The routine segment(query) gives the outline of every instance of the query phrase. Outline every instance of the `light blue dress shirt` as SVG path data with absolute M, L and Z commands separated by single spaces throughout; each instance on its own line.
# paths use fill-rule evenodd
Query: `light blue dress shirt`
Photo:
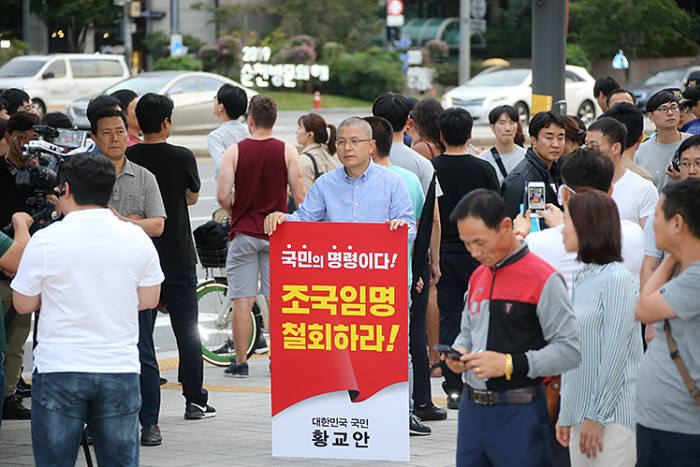
M 317 221 L 340 222 L 382 223 L 386 220 L 404 220 L 409 225 L 408 242 L 414 242 L 416 235 L 416 223 L 411 199 L 406 184 L 400 176 L 370 161 L 369 166 L 361 176 L 356 179 L 348 176 L 342 166 L 321 176 L 310 188 L 303 202 L 295 212 L 287 217 L 287 221 Z

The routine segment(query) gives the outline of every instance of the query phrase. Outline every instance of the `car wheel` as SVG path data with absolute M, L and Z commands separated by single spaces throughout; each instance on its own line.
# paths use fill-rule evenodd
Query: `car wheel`
M 577 112 L 577 116 L 582 120 L 587 128 L 595 119 L 595 107 L 592 101 L 586 100 L 580 106 Z
M 529 123 L 529 118 L 530 114 L 529 109 L 526 103 L 519 101 L 514 106 L 518 113 L 519 119 L 522 124 L 525 129 Z
M 32 104 L 38 115 L 42 121 L 46 113 L 46 109 L 44 103 L 39 99 L 32 99 Z

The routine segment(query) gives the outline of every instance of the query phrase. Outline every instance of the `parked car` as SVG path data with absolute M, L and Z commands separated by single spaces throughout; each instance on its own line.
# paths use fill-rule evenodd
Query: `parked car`
M 42 118 L 48 110 L 64 110 L 67 104 L 77 98 L 97 93 L 101 90 L 129 76 L 129 71 L 123 57 L 119 55 L 81 54 L 57 54 L 55 55 L 34 55 L 15 57 L 0 67 L 0 90 L 15 88 L 22 89 L 30 95 L 34 106 Z
M 643 111 L 646 111 L 646 104 L 650 96 L 663 89 L 670 88 L 677 88 L 683 90 L 690 74 L 693 72 L 700 72 L 700 66 L 694 66 L 690 67 L 682 67 L 662 69 L 656 70 L 649 73 L 642 78 L 631 85 L 629 89 L 634 96 L 638 107 Z
M 531 114 L 532 88 L 532 74 L 529 68 L 492 67 L 476 75 L 466 83 L 446 93 L 442 101 L 443 107 L 459 106 L 468 110 L 474 119 L 475 124 L 488 124 L 488 114 L 494 108 L 500 105 L 512 105 L 517 109 L 524 127 L 528 125 Z M 578 115 L 587 125 L 594 120 L 601 111 L 593 96 L 594 78 L 582 67 L 567 65 L 565 72 L 565 90 L 568 113 Z
M 103 90 L 100 94 L 110 94 L 120 89 L 132 89 L 138 96 L 151 92 L 167 95 L 174 101 L 172 133 L 191 133 L 198 134 L 210 132 L 219 125 L 219 121 L 213 114 L 213 98 L 220 87 L 226 83 L 243 88 L 249 99 L 258 93 L 253 90 L 249 89 L 230 79 L 213 73 L 182 71 L 160 71 L 142 73 L 117 83 Z M 69 104 L 67 110 L 75 125 L 79 128 L 89 129 L 90 125 L 85 112 L 89 101 L 94 95 L 74 100 Z

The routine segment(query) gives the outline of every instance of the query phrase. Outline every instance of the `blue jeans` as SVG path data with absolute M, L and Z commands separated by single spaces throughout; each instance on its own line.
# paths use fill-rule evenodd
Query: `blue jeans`
M 162 293 L 166 299 L 168 313 L 177 344 L 179 357 L 179 379 L 182 384 L 184 396 L 187 402 L 205 406 L 208 400 L 208 392 L 202 387 L 203 381 L 203 362 L 201 344 L 198 326 L 198 310 L 196 288 L 196 275 L 195 266 L 187 268 L 164 270 L 165 280 L 162 285 Z
M 32 378 L 32 412 L 31 421 L 32 443 L 36 466 L 74 466 L 76 461 L 85 422 L 93 438 L 97 463 L 101 466 L 137 466 L 139 458 L 138 415 L 141 403 L 139 387 L 139 375 L 135 373 L 83 373 L 79 372 L 39 373 L 35 371 Z

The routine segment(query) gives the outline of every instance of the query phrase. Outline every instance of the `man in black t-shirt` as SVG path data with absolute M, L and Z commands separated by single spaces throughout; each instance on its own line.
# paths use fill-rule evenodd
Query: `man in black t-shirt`
M 437 284 L 438 304 L 440 315 L 440 327 L 439 340 L 440 344 L 452 345 L 460 330 L 461 313 L 464 307 L 464 298 L 470 274 L 480 265 L 467 251 L 459 236 L 456 222 L 450 221 L 450 215 L 459 201 L 473 189 L 483 188 L 499 192 L 499 185 L 497 175 L 494 169 L 488 162 L 467 153 L 467 147 L 473 124 L 472 116 L 464 109 L 455 107 L 445 110 L 440 117 L 439 124 L 442 140 L 446 147 L 444 154 L 432 159 L 443 194 L 438 200 L 441 220 L 440 267 L 443 275 Z M 442 362 L 442 373 L 444 377 L 443 388 L 447 395 L 449 409 L 458 409 L 462 392 L 462 378 L 451 370 Z
M 26 212 L 30 210 L 26 202 L 29 193 L 22 190 L 15 184 L 15 176 L 18 170 L 25 166 L 25 162 L 22 156 L 22 146 L 39 137 L 31 127 L 40 123 L 40 119 L 36 114 L 27 112 L 15 112 L 8 122 L 7 132 L 4 137 L 8 147 L 8 152 L 0 160 L 0 228 L 10 224 L 13 214 L 22 211 Z M 3 317 L 11 315 L 7 320 L 8 325 L 6 330 L 7 344 L 8 348 L 5 357 L 4 365 L 6 394 L 3 404 L 3 419 L 29 419 L 32 413 L 22 403 L 22 399 L 16 393 L 16 386 L 20 378 L 24 353 L 24 346 L 30 331 L 31 315 L 17 315 L 12 307 L 12 292 L 10 288 L 10 278 L 4 274 L 0 273 L 0 297 L 2 301 Z
M 203 364 L 197 318 L 196 274 L 195 269 L 196 259 L 187 206 L 197 203 L 200 187 L 200 181 L 195 156 L 189 149 L 168 144 L 165 139 L 171 134 L 173 102 L 169 97 L 151 93 L 141 96 L 136 108 L 136 115 L 144 136 L 143 143 L 127 148 L 126 155 L 129 160 L 148 169 L 157 179 L 167 216 L 163 233 L 159 238 L 153 238 L 165 277 L 162 287 L 162 293 L 165 298 L 172 327 L 176 338 L 180 362 L 180 376 L 186 401 L 185 419 L 198 419 L 215 416 L 215 409 L 207 404 L 208 394 L 203 387 Z

